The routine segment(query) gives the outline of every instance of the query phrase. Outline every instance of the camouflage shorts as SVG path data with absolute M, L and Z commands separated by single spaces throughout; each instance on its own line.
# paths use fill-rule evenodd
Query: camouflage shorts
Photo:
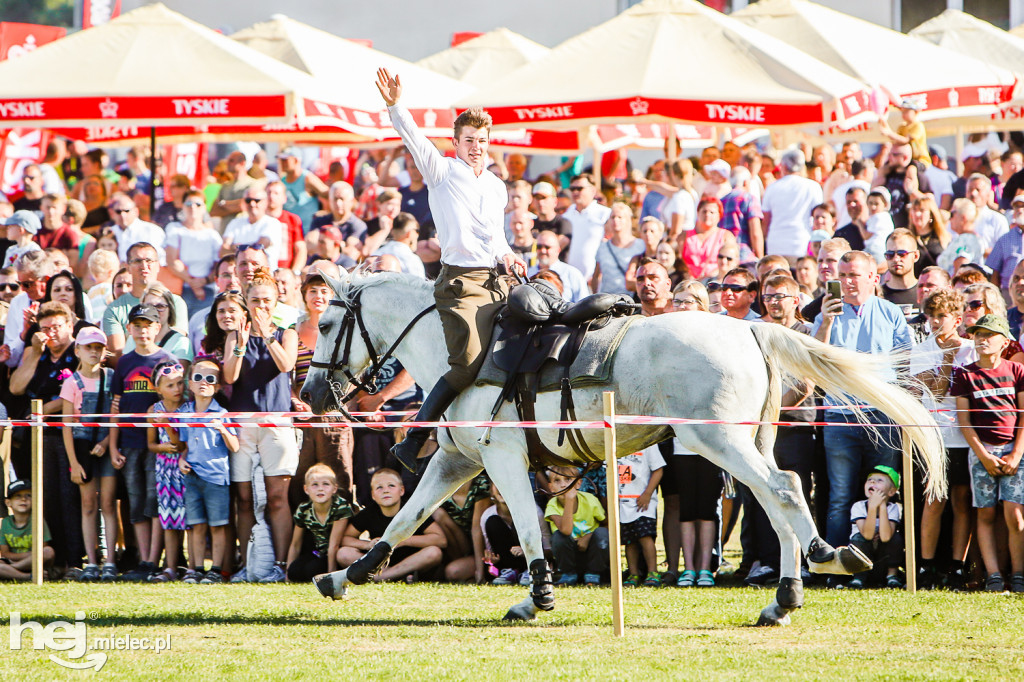
M 999 501 L 1008 501 L 1024 505 L 1024 466 L 1019 467 L 1014 475 L 993 476 L 986 469 L 976 454 L 972 450 L 970 457 L 971 486 L 973 499 L 973 507 L 978 508 L 988 508 L 995 507 Z M 1009 452 L 1012 448 L 1012 442 L 1003 446 L 991 446 L 986 444 L 986 448 L 990 454 L 999 457 Z

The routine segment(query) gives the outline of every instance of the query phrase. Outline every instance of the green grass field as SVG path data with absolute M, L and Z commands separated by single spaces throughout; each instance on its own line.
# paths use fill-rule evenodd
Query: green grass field
M 309 585 L 84 585 L 66 583 L 40 586 L 0 585 L 0 680 L 69 678 L 84 675 L 131 679 L 273 679 L 404 680 L 453 679 L 498 680 L 540 679 L 663 680 L 835 679 L 1024 680 L 1024 599 L 1011 595 L 807 590 L 806 604 L 787 629 L 750 627 L 772 592 L 748 588 L 682 589 L 633 589 L 626 592 L 626 635 L 618 640 L 612 634 L 609 588 L 566 588 L 557 590 L 557 609 L 531 624 L 506 624 L 499 620 L 509 605 L 525 596 L 525 587 L 429 585 L 373 585 L 354 588 L 348 601 L 333 602 L 320 598 Z M 112 651 L 100 673 L 65 670 L 48 659 L 49 652 L 26 649 L 8 651 L 10 611 L 20 612 L 23 621 L 73 620 L 75 611 L 85 611 L 88 639 L 105 636 L 170 637 L 169 651 Z

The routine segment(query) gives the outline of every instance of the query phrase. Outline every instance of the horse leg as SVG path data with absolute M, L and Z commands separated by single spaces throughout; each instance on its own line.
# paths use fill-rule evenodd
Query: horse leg
M 385 568 L 395 546 L 412 535 L 443 501 L 449 497 L 466 481 L 477 475 L 481 470 L 481 466 L 462 455 L 458 450 L 445 448 L 437 451 L 425 471 L 423 478 L 407 503 L 401 507 L 379 541 L 359 559 L 345 569 L 316 576 L 312 581 L 323 596 L 340 599 L 346 595 L 348 585 L 365 583 L 376 573 Z
M 540 527 L 535 503 L 524 456 L 518 456 L 504 449 L 492 445 L 485 449 L 484 461 L 487 472 L 508 505 L 532 579 L 530 594 L 522 601 L 512 606 L 505 615 L 505 620 L 534 620 L 539 611 L 548 611 L 554 609 L 554 600 L 551 570 L 544 558 Z

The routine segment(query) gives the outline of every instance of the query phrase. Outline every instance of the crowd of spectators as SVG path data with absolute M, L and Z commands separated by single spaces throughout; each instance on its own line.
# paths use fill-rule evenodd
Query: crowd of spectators
M 389 459 L 403 414 L 416 407 L 423 392 L 394 359 L 385 367 L 378 392 L 358 394 L 349 408 L 397 425 L 391 430 L 353 429 L 338 417 L 298 416 L 295 421 L 327 421 L 326 429 L 226 427 L 218 412 L 310 412 L 299 396 L 332 292 L 322 273 L 357 267 L 434 277 L 442 265 L 424 178 L 404 149 L 364 152 L 349 170 L 337 166 L 323 179 L 303 166 L 301 150 L 284 147 L 275 160 L 232 150 L 202 188 L 181 174 L 167 177 L 151 205 L 148 149 L 136 148 L 115 168 L 104 151 L 54 140 L 43 162 L 23 168 L 22 191 L 0 201 L 0 323 L 2 327 L 0 404 L 12 418 L 25 417 L 34 398 L 52 415 L 115 414 L 120 428 L 45 428 L 43 481 L 50 575 L 72 579 L 203 582 L 301 580 L 352 563 L 373 544 L 418 481 Z M 686 159 L 671 151 L 645 169 L 633 168 L 623 154 L 608 155 L 598 174 L 571 158 L 551 172 L 531 176 L 529 157 L 494 154 L 491 170 L 507 182 L 506 236 L 533 276 L 548 280 L 571 302 L 597 291 L 632 295 L 645 316 L 703 311 L 788 328 L 850 350 L 911 361 L 894 364 L 893 380 L 915 380 L 944 431 L 951 501 L 920 499 L 918 518 L 902 518 L 901 479 L 921 474 L 902 470 L 898 428 L 877 411 L 866 411 L 874 431 L 845 425 L 857 421 L 842 400 L 794 378 L 785 388 L 782 420 L 802 425 L 780 427 L 774 455 L 780 468 L 794 472 L 825 538 L 834 545 L 854 544 L 878 559 L 876 573 L 827 579 L 829 587 L 903 586 L 902 528 L 913 522 L 919 537 L 920 584 L 1024 592 L 1024 475 L 1018 467 L 1024 447 L 1017 410 L 1024 402 L 1024 353 L 1018 340 L 1024 312 L 1024 166 L 1018 147 L 979 141 L 968 146 L 958 176 L 943 149 L 897 135 L 869 158 L 856 142 L 775 151 L 727 143 Z M 726 574 L 755 586 L 779 579 L 779 545 L 770 521 L 746 487 L 672 439 L 623 459 L 618 468 L 629 585 L 707 587 Z M 463 486 L 396 553 L 380 580 L 430 579 L 511 584 L 530 580 L 508 508 L 483 474 Z M 536 474 L 537 512 L 561 584 L 601 583 L 608 572 L 604 473 L 558 469 Z M 16 427 L 10 464 L 3 472 L 10 514 L 0 532 L 0 578 L 27 579 L 28 437 Z M 739 519 L 742 561 L 729 572 L 721 551 Z M 212 427 L 174 426 L 177 411 Z M 657 547 L 665 551 L 666 570 L 658 571 Z

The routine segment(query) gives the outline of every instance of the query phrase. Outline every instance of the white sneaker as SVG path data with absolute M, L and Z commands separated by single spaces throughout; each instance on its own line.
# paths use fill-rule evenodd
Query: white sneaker
M 267 583 L 285 582 L 287 578 L 285 571 L 279 565 L 275 565 L 269 575 L 258 582 Z

